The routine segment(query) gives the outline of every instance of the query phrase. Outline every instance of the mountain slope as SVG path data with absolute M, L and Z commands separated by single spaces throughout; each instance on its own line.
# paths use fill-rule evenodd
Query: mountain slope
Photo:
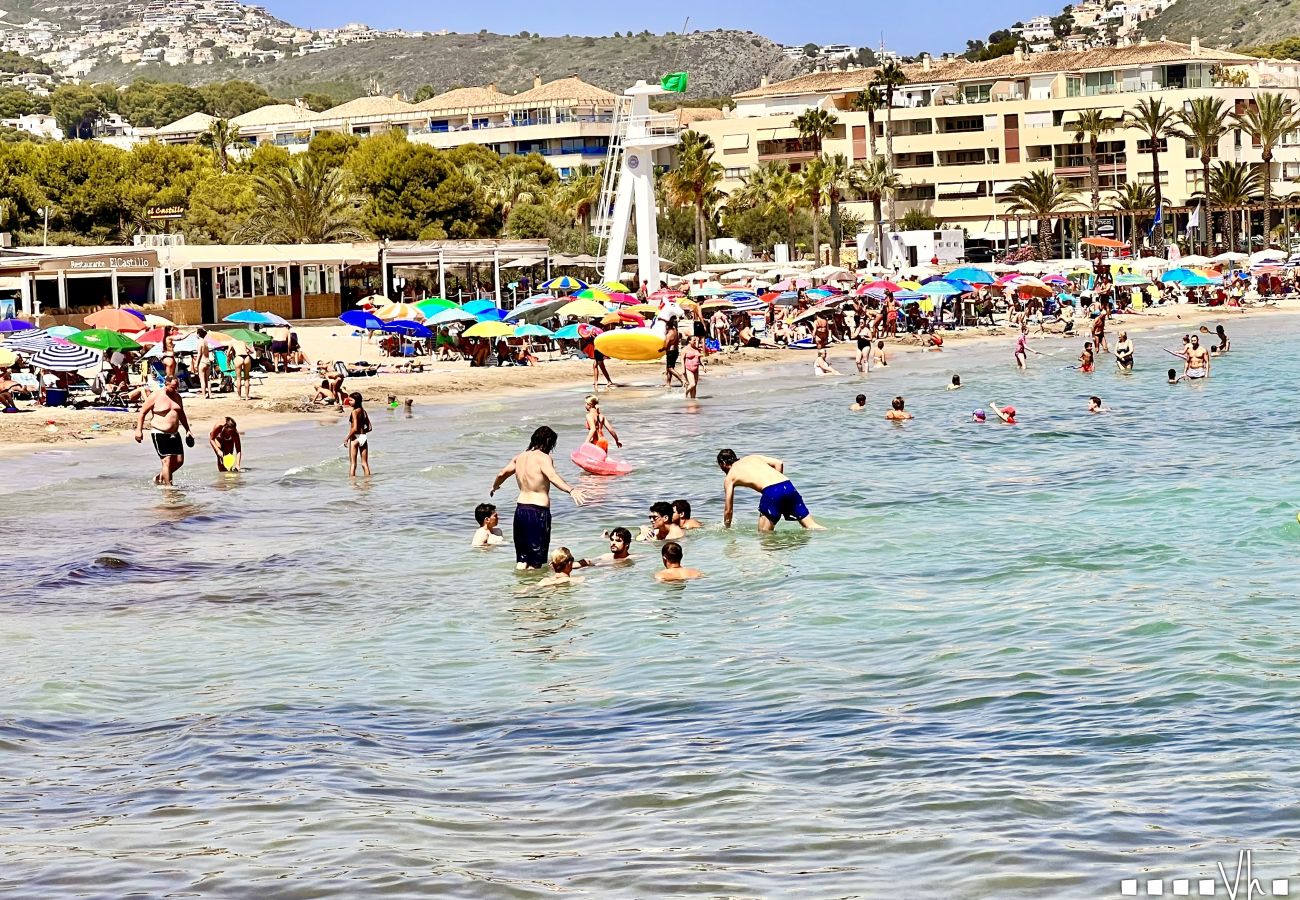
M 314 54 L 246 66 L 235 60 L 203 66 L 126 66 L 116 63 L 101 64 L 90 76 L 91 80 L 126 82 L 142 77 L 197 84 L 237 77 L 254 81 L 281 95 L 321 89 L 338 94 L 413 92 L 429 84 L 437 90 L 494 83 L 505 92 L 530 88 L 535 74 L 548 80 L 573 75 L 609 90 L 620 91 L 640 79 L 654 80 L 671 71 L 685 70 L 690 73 L 689 96 L 726 96 L 756 86 L 764 73 L 778 79 L 796 73 L 797 67 L 773 42 L 758 34 L 736 31 L 713 31 L 679 35 L 641 35 L 629 37 L 525 37 L 479 33 L 418 37 L 383 37 Z
M 1196 36 L 1207 46 L 1237 48 L 1271 43 L 1300 33 L 1300 3 L 1292 0 L 1179 0 L 1175 4 L 1141 26 L 1142 32 L 1153 39 L 1166 34 L 1170 40 L 1185 42 Z

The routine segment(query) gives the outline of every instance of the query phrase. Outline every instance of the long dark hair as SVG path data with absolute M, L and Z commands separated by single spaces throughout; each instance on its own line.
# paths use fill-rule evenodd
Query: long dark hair
M 540 426 L 532 434 L 528 448 L 529 451 L 538 450 L 548 454 L 552 452 L 558 440 L 557 434 L 548 426 Z

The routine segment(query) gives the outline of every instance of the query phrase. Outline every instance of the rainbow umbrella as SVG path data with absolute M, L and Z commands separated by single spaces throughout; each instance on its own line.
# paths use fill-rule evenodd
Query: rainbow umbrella
M 599 287 L 588 286 L 588 287 L 580 291 L 573 295 L 575 299 L 583 299 L 592 300 L 604 303 L 610 302 L 612 298 L 612 293 Z
M 588 284 L 570 276 L 559 276 L 541 284 L 540 289 L 546 291 L 576 291 L 586 289 Z

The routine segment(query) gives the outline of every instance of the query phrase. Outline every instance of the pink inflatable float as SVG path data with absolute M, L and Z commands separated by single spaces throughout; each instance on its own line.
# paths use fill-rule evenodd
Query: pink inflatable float
M 584 443 L 571 454 L 571 461 L 580 468 L 589 473 L 602 476 L 618 476 L 630 473 L 633 469 L 631 465 L 622 461 L 610 459 L 605 450 L 598 446 L 588 443 Z

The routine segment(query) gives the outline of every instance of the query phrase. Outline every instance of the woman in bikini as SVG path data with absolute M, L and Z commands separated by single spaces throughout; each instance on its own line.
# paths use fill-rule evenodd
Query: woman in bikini
M 237 341 L 231 341 L 230 349 L 233 354 L 236 395 L 238 399 L 251 399 L 251 354 L 247 344 Z
M 614 439 L 616 446 L 621 449 L 622 445 L 616 431 L 599 408 L 599 399 L 592 394 L 585 399 L 587 436 L 586 442 L 599 447 L 607 453 L 608 449 L 608 442 L 602 434 L 607 430 Z
M 703 339 L 699 337 L 694 337 L 688 342 L 683 354 L 683 367 L 685 379 L 685 398 L 696 398 L 697 394 L 702 356 L 700 346 Z
M 867 374 L 870 370 L 872 338 L 873 326 L 865 311 L 858 317 L 854 334 L 857 346 L 856 367 L 860 374 Z
M 371 422 L 367 412 L 363 407 L 363 397 L 358 391 L 349 395 L 352 402 L 349 431 L 343 445 L 349 449 L 349 477 L 355 477 L 357 469 L 359 460 L 366 476 L 372 475 L 368 460 L 368 436 L 371 431 Z
M 164 369 L 165 378 L 175 377 L 177 369 L 175 349 L 174 326 L 163 326 L 162 350 L 161 359 Z

